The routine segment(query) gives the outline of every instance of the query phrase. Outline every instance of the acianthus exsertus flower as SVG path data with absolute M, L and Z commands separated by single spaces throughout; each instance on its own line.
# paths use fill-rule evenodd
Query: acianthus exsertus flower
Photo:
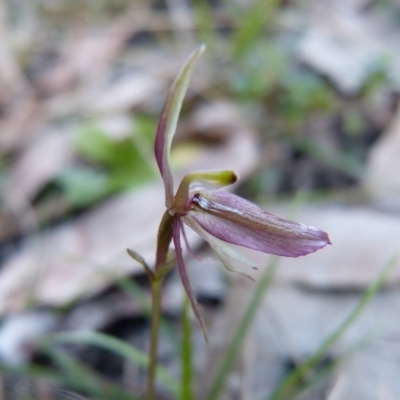
M 204 326 L 200 311 L 189 281 L 182 254 L 181 235 L 186 240 L 184 225 L 188 226 L 207 241 L 226 267 L 232 270 L 231 261 L 236 260 L 254 265 L 229 244 L 237 245 L 262 252 L 280 256 L 295 257 L 312 253 L 330 243 L 328 236 L 325 232 L 313 227 L 279 218 L 265 211 L 253 203 L 221 189 L 238 181 L 238 175 L 233 171 L 200 171 L 190 173 L 184 177 L 175 195 L 174 184 L 170 164 L 170 150 L 184 96 L 191 76 L 197 62 L 205 47 L 201 45 L 187 60 L 172 87 L 166 100 L 158 125 L 155 143 L 155 155 L 165 188 L 165 203 L 167 208 L 160 226 L 156 268 L 166 256 L 171 239 L 174 244 L 178 271 L 194 312 L 204 332 Z

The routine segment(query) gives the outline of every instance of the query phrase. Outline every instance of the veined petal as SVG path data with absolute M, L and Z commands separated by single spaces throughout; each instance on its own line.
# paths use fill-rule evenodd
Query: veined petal
M 258 265 L 253 261 L 241 254 L 236 251 L 229 245 L 225 242 L 221 240 L 210 234 L 200 226 L 192 216 L 188 215 L 180 218 L 201 237 L 208 242 L 226 268 L 232 271 L 243 273 L 242 271 L 239 271 L 233 268 L 231 264 L 232 260 L 238 261 L 253 268 L 253 269 L 257 269 Z
M 157 128 L 155 144 L 155 155 L 158 166 L 163 179 L 165 188 L 166 204 L 168 208 L 172 205 L 173 199 L 173 179 L 171 170 L 169 157 L 172 140 L 175 132 L 179 115 L 184 97 L 192 74 L 199 58 L 205 49 L 205 45 L 201 45 L 188 57 L 173 84 L 168 95 L 161 114 Z
M 226 242 L 239 245 L 266 253 L 282 256 L 295 257 L 312 253 L 330 243 L 328 235 L 324 232 L 314 227 L 282 219 L 269 213 L 252 203 L 231 193 L 223 191 L 217 191 L 211 192 L 203 191 L 195 194 L 192 200 L 192 209 L 189 214 L 197 224 L 211 235 Z

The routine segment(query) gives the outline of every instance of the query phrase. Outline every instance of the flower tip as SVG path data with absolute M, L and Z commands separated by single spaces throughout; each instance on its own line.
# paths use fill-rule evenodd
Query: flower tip
M 326 245 L 332 245 L 332 242 L 331 242 L 329 237 L 327 233 L 324 232 L 326 236 Z
M 304 253 L 297 255 L 305 255 L 316 252 L 317 251 L 322 249 L 326 246 L 332 244 L 328 235 L 326 232 L 319 229 L 317 228 L 311 227 L 309 228 L 314 228 L 316 232 L 313 245 L 309 246 L 306 245 L 304 249 Z M 295 257 L 297 256 L 296 254 Z
M 240 178 L 239 174 L 234 171 L 231 171 L 231 180 L 230 184 L 233 184 L 237 182 Z
M 320 239 L 321 243 L 321 248 L 327 246 L 325 245 L 330 245 L 332 244 L 329 237 L 328 233 L 318 228 L 313 227 L 309 227 L 315 230 L 316 234 L 316 236 Z

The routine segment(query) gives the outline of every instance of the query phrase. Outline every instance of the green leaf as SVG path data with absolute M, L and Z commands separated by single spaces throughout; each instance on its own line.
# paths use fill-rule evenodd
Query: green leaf
M 111 182 L 110 177 L 107 173 L 98 171 L 92 168 L 86 167 L 71 167 L 63 172 L 57 179 L 57 183 L 60 185 L 66 200 L 72 207 L 83 207 L 88 206 L 97 202 L 108 195 L 112 192 Z
M 262 30 L 272 22 L 278 8 L 280 4 L 280 0 L 256 0 L 249 3 L 248 9 L 245 11 L 241 10 L 240 18 L 236 18 L 240 22 L 240 26 L 236 31 L 232 40 L 233 48 L 233 53 L 237 56 L 242 56 L 261 34 Z
M 86 123 L 76 137 L 75 144 L 77 152 L 86 160 L 102 168 L 108 176 L 110 191 L 118 191 L 135 187 L 148 181 L 155 175 L 152 160 L 151 145 L 141 131 L 133 132 L 131 137 L 120 139 L 116 139 L 109 137 L 93 123 Z M 139 128 L 144 127 L 143 131 L 147 135 L 147 126 L 145 121 L 140 120 Z

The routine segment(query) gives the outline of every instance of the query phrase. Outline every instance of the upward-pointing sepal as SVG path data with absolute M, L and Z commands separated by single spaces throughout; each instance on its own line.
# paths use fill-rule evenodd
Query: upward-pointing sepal
M 199 58 L 206 48 L 204 44 L 196 49 L 188 58 L 185 62 L 180 72 L 174 82 L 169 92 L 160 117 L 157 129 L 155 143 L 155 157 L 164 183 L 165 191 L 165 202 L 167 208 L 171 207 L 174 195 L 174 187 L 172 174 L 170 164 L 170 151 L 172 140 L 176 130 L 177 123 L 184 97 L 188 88 L 189 82 Z

